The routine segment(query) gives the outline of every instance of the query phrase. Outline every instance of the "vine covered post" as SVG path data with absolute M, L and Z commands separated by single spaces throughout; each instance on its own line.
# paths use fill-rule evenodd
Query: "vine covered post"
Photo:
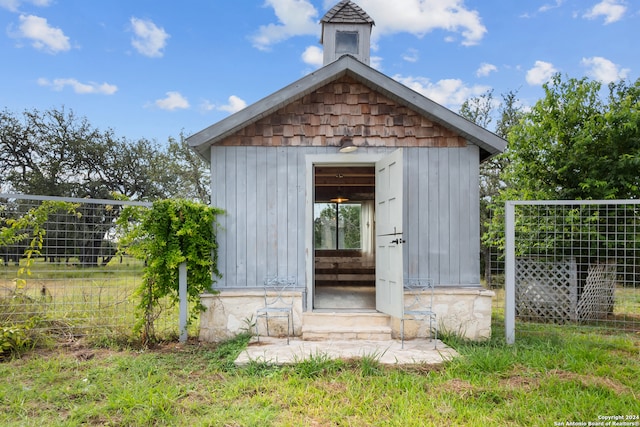
M 220 209 L 187 200 L 173 199 L 154 202 L 152 209 L 130 209 L 121 215 L 119 223 L 124 236 L 120 241 L 120 249 L 144 261 L 145 265 L 142 283 L 135 294 L 140 298 L 137 308 L 137 320 L 135 331 L 140 332 L 142 341 L 146 344 L 156 341 L 154 326 L 167 302 L 172 306 L 192 303 L 189 312 L 184 306 L 184 325 L 180 322 L 180 336 L 186 332 L 186 328 L 196 319 L 204 308 L 200 300 L 200 293 L 211 292 L 212 284 L 220 275 L 217 265 L 217 246 L 215 235 L 216 216 L 225 212 Z M 181 298 L 180 279 L 182 263 L 185 265 L 184 276 L 189 285 L 184 288 L 185 298 Z

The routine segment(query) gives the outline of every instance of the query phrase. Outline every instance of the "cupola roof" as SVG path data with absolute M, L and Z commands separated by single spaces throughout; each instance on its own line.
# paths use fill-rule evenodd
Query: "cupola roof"
M 375 25 L 375 23 L 371 17 L 361 8 L 353 2 L 348 0 L 342 0 L 326 13 L 320 21 L 322 23 L 344 23 L 367 24 Z

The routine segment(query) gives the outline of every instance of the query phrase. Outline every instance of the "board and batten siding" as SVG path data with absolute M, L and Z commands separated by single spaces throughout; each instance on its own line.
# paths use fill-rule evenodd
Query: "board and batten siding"
M 224 209 L 227 213 L 218 217 L 217 241 L 219 246 L 218 267 L 223 276 L 214 284 L 214 288 L 253 288 L 262 286 L 267 276 L 296 277 L 301 287 L 304 276 L 304 211 L 305 182 L 304 155 L 303 151 L 282 147 L 214 147 L 211 153 L 212 205 Z
M 305 239 L 309 222 L 305 219 L 306 171 L 305 155 L 335 154 L 336 147 L 272 147 L 250 146 L 213 146 L 211 151 L 212 205 L 225 210 L 226 214 L 218 217 L 220 225 L 217 231 L 218 252 L 218 267 L 222 275 L 213 286 L 217 289 L 242 289 L 261 287 L 268 276 L 296 277 L 299 288 L 305 287 Z M 405 241 L 404 265 L 405 277 L 431 277 L 440 286 L 479 285 L 479 219 L 478 146 L 470 145 L 465 148 L 404 148 L 404 235 Z M 372 153 L 389 153 L 396 149 L 391 147 L 360 148 Z
M 404 148 L 405 175 L 404 212 L 405 265 L 404 270 L 407 277 L 432 278 L 438 286 L 480 286 L 480 250 L 478 152 L 478 146 L 470 145 L 466 149 L 454 148 Z

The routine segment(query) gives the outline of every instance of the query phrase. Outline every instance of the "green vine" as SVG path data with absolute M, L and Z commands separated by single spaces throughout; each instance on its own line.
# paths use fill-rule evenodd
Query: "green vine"
M 154 203 L 151 209 L 127 207 L 118 220 L 118 225 L 124 233 L 119 242 L 120 250 L 146 262 L 143 280 L 136 293 L 140 300 L 137 306 L 137 320 L 134 332 L 141 333 L 142 343 L 147 344 L 156 340 L 154 324 L 162 312 L 162 303 L 167 297 L 172 305 L 179 304 L 178 285 L 178 268 L 181 263 L 187 262 L 187 290 L 190 309 L 188 323 L 191 324 L 205 308 L 200 301 L 201 292 L 210 292 L 216 277 L 220 277 L 217 265 L 217 247 L 214 230 L 217 215 L 222 214 L 222 210 L 186 200 L 162 200 Z

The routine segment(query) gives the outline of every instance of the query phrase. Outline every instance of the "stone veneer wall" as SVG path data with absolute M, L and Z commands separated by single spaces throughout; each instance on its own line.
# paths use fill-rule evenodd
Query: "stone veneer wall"
M 446 333 L 460 336 L 470 340 L 477 341 L 485 340 L 491 338 L 492 300 L 496 292 L 478 287 L 461 287 L 457 288 L 436 288 L 434 294 L 434 310 L 436 314 L 438 326 L 438 334 Z M 428 319 L 424 322 L 409 321 L 405 321 L 405 339 L 429 337 L 429 326 Z M 394 337 L 400 338 L 400 319 L 392 319 Z M 406 294 L 405 298 L 407 305 L 413 301 L 413 297 Z
M 493 291 L 474 287 L 461 287 L 459 288 L 436 288 L 434 296 L 434 307 L 437 314 L 439 333 L 445 332 L 456 334 L 471 340 L 483 340 L 491 337 L 492 298 L 496 295 Z M 201 299 L 206 311 L 201 314 L 200 327 L 200 340 L 210 342 L 220 341 L 232 337 L 246 329 L 255 321 L 256 310 L 264 305 L 264 296 L 262 291 L 249 291 L 227 290 L 216 294 L 203 294 Z M 294 335 L 300 336 L 302 330 L 303 292 L 293 292 L 289 294 L 294 298 Z M 405 338 L 429 337 L 428 322 L 405 321 Z M 284 335 L 286 331 L 286 319 L 270 319 L 270 331 L 272 335 Z M 400 338 L 400 320 L 392 319 L 391 324 L 394 338 Z M 262 320 L 259 326 L 262 335 L 267 331 Z
M 205 312 L 201 313 L 200 324 L 200 340 L 208 342 L 215 342 L 230 338 L 248 329 L 250 324 L 256 322 L 256 310 L 264 306 L 264 290 L 224 290 L 217 294 L 205 294 L 201 295 L 201 301 L 206 308 Z M 294 298 L 294 314 L 293 319 L 294 335 L 299 336 L 302 330 L 302 312 L 303 292 L 290 292 L 282 295 L 286 298 L 290 296 Z M 287 324 L 285 318 L 276 318 L 269 321 L 270 334 L 275 335 L 286 335 Z M 263 319 L 258 326 L 262 336 L 266 334 L 266 328 Z

